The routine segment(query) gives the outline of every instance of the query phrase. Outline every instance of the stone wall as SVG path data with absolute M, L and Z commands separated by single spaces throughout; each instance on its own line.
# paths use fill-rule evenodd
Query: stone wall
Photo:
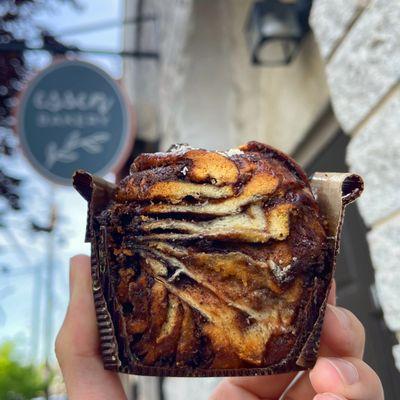
M 301 141 L 329 103 L 329 94 L 326 81 L 323 61 L 319 55 L 317 46 L 311 34 L 306 37 L 296 58 L 290 65 L 272 68 L 256 67 L 251 64 L 244 33 L 244 25 L 253 0 L 232 1 L 228 0 L 193 0 L 191 14 L 186 31 L 185 44 L 181 48 L 181 52 L 167 63 L 181 66 L 170 70 L 174 73 L 167 76 L 167 83 L 171 80 L 179 81 L 180 85 L 173 99 L 167 97 L 161 98 L 162 136 L 163 149 L 175 141 L 187 142 L 193 145 L 221 149 L 238 145 L 250 140 L 259 140 L 280 148 L 287 152 L 292 152 Z M 182 36 L 177 35 L 177 39 L 182 40 Z
M 184 82 L 187 60 L 184 53 L 184 49 L 191 26 L 192 0 L 165 0 L 161 2 L 156 0 L 125 0 L 125 20 L 134 19 L 138 14 L 159 16 L 156 21 L 148 21 L 137 24 L 126 24 L 124 28 L 124 50 L 129 51 L 137 50 L 158 52 L 161 58 L 160 62 L 153 60 L 124 57 L 122 84 L 131 100 L 137 117 L 137 138 L 150 142 L 156 142 L 160 140 L 163 132 L 170 132 L 171 141 L 176 141 L 175 133 L 178 129 L 176 125 L 177 105 L 180 101 L 181 91 Z
M 331 99 L 338 121 L 352 139 L 346 156 L 350 169 L 363 175 L 366 183 L 366 192 L 358 203 L 364 220 L 371 229 L 368 235 L 372 259 L 376 273 L 376 287 L 387 325 L 400 336 L 400 303 L 397 299 L 400 286 L 400 205 L 400 89 L 399 83 L 400 65 L 400 0 L 314 0 L 311 21 L 314 35 L 308 35 L 296 60 L 288 66 L 277 68 L 257 68 L 250 64 L 243 31 L 246 16 L 253 0 L 168 0 L 162 1 L 147 0 L 143 2 L 146 12 L 154 11 L 160 17 L 160 32 L 149 32 L 149 41 L 153 36 L 161 55 L 161 63 L 154 67 L 143 61 L 126 61 L 124 78 L 139 114 L 139 133 L 148 138 L 161 136 L 161 147 L 165 150 L 172 142 L 188 142 L 194 145 L 212 148 L 226 148 L 254 139 L 266 142 L 291 153 L 302 140 Z M 204 379 L 199 382 L 188 379 L 173 378 L 164 380 L 166 399 L 203 399 L 217 383 L 219 379 Z M 134 47 L 134 32 L 126 31 L 125 49 Z M 394 349 L 396 361 L 400 367 L 400 345 Z M 137 1 L 125 0 L 129 10 Z M 152 47 L 153 42 L 146 42 L 146 47 Z M 149 389 L 154 390 L 154 385 L 148 385 Z
M 151 142 L 157 141 L 159 134 L 158 120 L 159 110 L 158 92 L 159 82 L 159 64 L 153 60 L 136 58 L 125 57 L 123 60 L 123 70 L 122 85 L 129 97 L 135 113 L 137 129 L 137 138 Z M 154 21 L 148 21 L 141 24 L 126 24 L 124 28 L 124 50 L 129 51 L 140 50 L 158 52 L 158 40 L 156 36 Z M 125 19 L 130 20 L 137 16 L 139 0 L 125 0 Z M 154 14 L 153 0 L 143 3 L 142 14 L 147 15 Z M 145 74 L 147 79 L 142 79 Z
M 256 67 L 250 63 L 248 50 L 246 46 L 243 28 L 249 9 L 254 2 L 245 0 L 238 2 L 224 1 L 227 17 L 227 34 L 230 41 L 230 63 L 232 67 L 231 84 L 232 101 L 230 115 L 232 120 L 235 145 L 250 140 L 258 140 L 269 144 L 289 153 L 293 152 L 302 140 L 329 103 L 329 96 L 324 69 L 324 65 L 319 54 L 313 35 L 309 35 L 303 40 L 299 54 L 289 65 L 278 67 Z
M 363 219 L 370 228 L 368 239 L 372 261 L 375 269 L 375 279 L 376 289 L 387 326 L 396 333 L 400 341 L 400 303 L 398 299 L 400 287 L 400 113 L 400 1 L 394 0 L 314 0 L 310 21 L 322 55 L 325 59 L 327 79 L 336 116 L 344 131 L 352 137 L 347 150 L 347 162 L 351 171 L 359 173 L 364 177 L 366 189 L 361 199 L 357 202 Z M 396 345 L 393 350 L 397 366 L 400 367 L 400 345 Z

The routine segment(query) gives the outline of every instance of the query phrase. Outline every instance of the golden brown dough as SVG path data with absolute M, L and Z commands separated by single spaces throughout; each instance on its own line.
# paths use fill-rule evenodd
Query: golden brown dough
M 130 175 L 112 190 L 111 200 L 92 220 L 91 225 L 94 247 L 106 273 L 103 283 L 107 305 L 111 315 L 121 370 L 128 372 L 175 375 L 218 375 L 218 371 L 265 369 L 266 373 L 296 370 L 312 365 L 315 360 L 299 360 L 306 346 L 318 346 L 318 336 L 310 344 L 308 340 L 329 284 L 331 251 L 328 246 L 324 222 L 303 171 L 289 157 L 274 149 L 256 142 L 251 142 L 241 147 L 227 152 L 199 150 L 184 146 L 176 146 L 168 153 L 142 154 L 133 162 Z

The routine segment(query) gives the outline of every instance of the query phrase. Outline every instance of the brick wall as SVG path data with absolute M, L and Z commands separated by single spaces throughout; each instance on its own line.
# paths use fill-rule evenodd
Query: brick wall
M 372 261 L 375 271 L 376 290 L 384 315 L 387 326 L 396 333 L 400 341 L 400 304 L 398 297 L 400 290 L 400 80 L 400 0 L 314 0 L 310 21 L 322 55 L 326 64 L 326 72 L 333 106 L 337 118 L 343 129 L 351 138 L 347 151 L 347 161 L 350 170 L 361 174 L 365 178 L 366 189 L 364 194 L 358 202 L 360 212 L 365 222 L 370 228 L 368 239 Z M 396 364 L 400 370 L 400 344 L 393 348 Z

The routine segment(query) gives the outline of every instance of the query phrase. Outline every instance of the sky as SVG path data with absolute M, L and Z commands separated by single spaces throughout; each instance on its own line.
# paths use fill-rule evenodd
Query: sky
M 22 189 L 23 212 L 9 212 L 5 219 L 9 222 L 6 229 L 0 229 L 0 269 L 6 269 L 11 272 L 0 274 L 0 342 L 9 339 L 16 340 L 21 354 L 25 356 L 27 361 L 42 362 L 44 355 L 44 345 L 43 288 L 47 285 L 44 273 L 47 259 L 46 244 L 49 239 L 46 233 L 33 234 L 30 228 L 30 221 L 46 224 L 53 199 L 56 207 L 58 224 L 55 233 L 54 294 L 54 315 L 53 338 L 61 325 L 68 301 L 68 263 L 71 256 L 78 253 L 89 254 L 89 245 L 84 243 L 84 236 L 86 217 L 86 203 L 72 188 L 58 186 L 51 184 L 35 172 L 23 156 L 19 152 L 14 158 L 4 157 L 1 161 L 3 167 L 14 175 L 22 178 L 24 183 Z M 123 12 L 123 0 L 78 0 L 82 7 L 78 10 L 64 3 L 35 15 L 35 19 L 50 30 L 53 34 L 99 22 L 121 20 Z M 65 36 L 64 42 L 82 48 L 101 49 L 119 51 L 122 46 L 122 28 L 118 27 L 93 32 Z M 80 58 L 91 62 L 104 69 L 113 77 L 118 79 L 123 71 L 121 57 L 85 55 Z M 45 67 L 50 62 L 48 57 L 36 53 L 30 55 L 30 62 L 39 67 Z

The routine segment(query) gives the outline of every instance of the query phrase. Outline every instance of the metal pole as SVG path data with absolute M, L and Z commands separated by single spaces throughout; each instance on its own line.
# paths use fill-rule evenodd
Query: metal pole
M 73 35 L 95 31 L 102 30 L 115 27 L 120 28 L 124 27 L 125 25 L 136 24 L 146 22 L 157 21 L 157 15 L 142 15 L 142 16 L 134 18 L 122 20 L 111 20 L 101 21 L 97 23 L 89 24 L 82 25 L 73 27 L 65 30 L 56 32 L 52 32 L 52 36 L 59 37 L 69 35 Z
M 16 254 L 21 258 L 23 264 L 27 266 L 27 270 L 31 270 L 33 274 L 32 308 L 31 317 L 31 347 L 30 351 L 33 365 L 37 360 L 39 345 L 41 306 L 41 284 L 42 286 L 41 277 L 42 275 L 40 267 L 31 265 L 31 261 L 25 249 L 19 240 L 18 235 L 15 235 L 14 232 L 5 225 L 2 230 L 4 232 L 8 234 L 10 238 L 10 243 L 14 246 Z
M 22 244 L 21 244 L 19 240 L 18 235 L 15 235 L 13 231 L 6 225 L 2 228 L 2 232 L 4 232 L 8 234 L 10 238 L 10 243 L 15 249 L 16 253 L 20 258 L 22 261 L 24 265 L 31 266 L 31 260 Z
M 41 291 L 42 283 L 42 272 L 40 267 L 36 266 L 34 268 L 32 299 L 31 325 L 31 361 L 34 365 L 37 361 L 38 357 L 39 342 L 40 332 L 40 325 L 42 290 Z
M 129 58 L 148 59 L 156 60 L 156 61 L 160 59 L 160 55 L 158 52 L 150 51 L 115 51 L 103 49 L 79 49 L 81 48 L 63 46 L 62 48 L 58 48 L 54 46 L 31 47 L 21 44 L 10 43 L 5 45 L 0 45 L 0 54 L 9 52 L 16 53 L 14 52 L 33 51 L 45 51 L 49 52 L 53 54 L 64 54 L 69 52 L 79 54 L 88 54 L 105 55 L 125 57 Z
M 53 184 L 50 188 L 49 199 L 49 207 L 50 211 L 49 218 L 49 229 L 47 241 L 47 251 L 46 274 L 46 288 L 45 286 L 46 294 L 45 317 L 45 361 L 47 384 L 45 390 L 45 396 L 48 400 L 50 395 L 49 391 L 51 372 L 51 364 L 50 360 L 53 346 L 53 303 L 54 259 L 55 232 L 56 216 L 55 191 Z

